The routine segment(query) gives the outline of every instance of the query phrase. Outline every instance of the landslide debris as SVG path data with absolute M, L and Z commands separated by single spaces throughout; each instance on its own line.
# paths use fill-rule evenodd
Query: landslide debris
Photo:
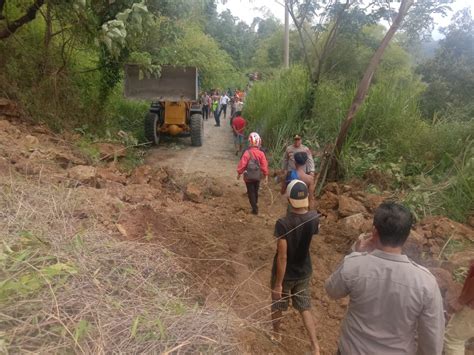
M 204 338 L 194 341 L 206 348 L 216 336 L 229 340 L 238 332 L 239 349 L 244 352 L 287 353 L 304 344 L 302 323 L 295 312 L 289 312 L 282 327 L 286 333 L 282 346 L 276 348 L 264 335 L 269 330 L 267 306 L 269 302 L 268 279 L 274 251 L 272 235 L 274 222 L 285 210 L 285 198 L 279 198 L 278 186 L 271 185 L 261 192 L 261 216 L 249 216 L 246 197 L 241 188 L 227 179 L 211 178 L 203 174 L 184 175 L 180 170 L 158 165 L 142 165 L 130 171 L 120 167 L 125 148 L 116 143 L 95 145 L 94 150 L 99 152 L 95 162 L 75 145 L 78 136 L 53 134 L 46 127 L 19 121 L 12 105 L 2 105 L 0 100 L 0 186 L 7 191 L 12 181 L 26 181 L 16 192 L 34 196 L 35 188 L 61 191 L 62 196 L 74 196 L 75 206 L 67 210 L 67 225 L 72 228 L 64 238 L 74 239 L 79 234 L 87 234 L 92 225 L 96 236 L 91 243 L 100 251 L 101 240 L 106 244 L 117 241 L 126 247 L 126 254 L 115 251 L 104 258 L 107 269 L 94 262 L 85 274 L 98 271 L 100 285 L 108 282 L 104 272 L 111 273 L 117 262 L 114 258 L 128 260 L 135 255 L 143 260 L 142 264 L 131 266 L 142 276 L 135 281 L 149 285 L 154 279 L 147 276 L 149 266 L 152 275 L 162 272 L 152 264 L 173 255 L 175 264 L 166 273 L 172 281 L 173 275 L 182 274 L 187 300 L 173 306 L 178 314 L 191 303 L 205 308 Z M 361 184 L 346 184 L 329 183 L 317 201 L 317 209 L 325 215 L 321 220 L 321 231 L 312 246 L 314 268 L 312 296 L 314 300 L 314 313 L 318 320 L 318 332 L 324 354 L 335 352 L 338 328 L 348 305 L 347 300 L 331 301 L 324 292 L 324 282 L 348 251 L 359 234 L 370 232 L 374 210 L 383 201 L 394 196 L 367 193 Z M 472 227 L 452 221 L 445 217 L 427 217 L 415 225 L 404 251 L 416 261 L 430 268 L 436 277 L 446 301 L 455 295 L 470 258 L 474 255 L 474 233 Z M 139 305 L 127 314 L 118 329 L 130 339 L 125 329 L 138 322 L 137 328 L 141 330 L 142 319 L 146 319 L 144 328 L 152 332 L 148 319 L 138 312 Z M 81 321 L 79 315 L 91 317 L 90 313 L 80 313 L 75 305 L 70 313 L 63 313 L 73 322 L 66 324 L 73 329 Z M 50 223 L 43 229 L 61 228 L 61 219 L 56 220 L 44 215 L 42 219 Z M 54 216 L 61 216 L 61 210 L 54 210 L 54 200 L 43 199 L 42 206 L 53 208 Z M 229 328 L 221 327 L 222 312 L 231 317 Z M 234 328 L 233 311 L 241 318 L 239 331 Z M 139 351 L 129 339 L 126 344 L 131 352 Z M 1 107 L 7 107 L 11 114 L 2 116 Z M 182 292 L 180 286 L 172 286 L 172 293 Z M 117 292 L 112 289 L 100 287 L 101 292 Z M 56 250 L 69 247 L 63 243 L 58 243 Z M 30 218 L 29 228 L 39 220 Z M 125 303 L 134 301 L 132 292 Z M 92 324 L 98 320 L 93 317 L 86 320 Z M 194 325 L 198 318 L 186 319 Z M 169 313 L 163 322 L 172 321 Z M 214 326 L 209 321 L 214 318 L 218 320 Z M 21 327 L 15 322 L 9 326 Z M 134 255 L 134 249 L 141 251 Z M 111 348 L 118 345 L 112 342 Z

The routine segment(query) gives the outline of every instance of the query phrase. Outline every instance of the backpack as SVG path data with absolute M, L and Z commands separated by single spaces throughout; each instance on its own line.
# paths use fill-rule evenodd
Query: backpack
M 248 161 L 246 170 L 244 174 L 246 180 L 251 181 L 260 181 L 261 179 L 261 170 L 259 162 L 254 156 L 249 149 L 248 152 L 250 156 L 250 160 Z

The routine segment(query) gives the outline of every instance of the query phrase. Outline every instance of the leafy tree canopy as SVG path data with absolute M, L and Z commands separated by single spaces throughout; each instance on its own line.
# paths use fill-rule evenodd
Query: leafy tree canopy
M 455 14 L 450 25 L 443 30 L 445 37 L 440 43 L 434 57 L 418 67 L 418 71 L 422 74 L 423 79 L 428 85 L 422 101 L 424 114 L 431 119 L 436 113 L 450 119 L 459 119 L 468 120 L 474 118 L 474 21 L 469 9 L 465 9 Z

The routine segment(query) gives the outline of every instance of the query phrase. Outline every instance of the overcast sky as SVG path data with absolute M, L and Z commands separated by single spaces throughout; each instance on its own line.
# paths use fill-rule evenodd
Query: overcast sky
M 269 14 L 272 14 L 283 22 L 284 20 L 284 8 L 280 4 L 285 0 L 227 0 L 226 4 L 218 3 L 218 11 L 220 12 L 226 9 L 230 9 L 233 15 L 238 17 L 250 25 L 253 19 L 253 18 L 258 16 L 262 17 Z M 466 7 L 471 7 L 471 13 L 474 13 L 474 0 L 456 0 L 449 6 L 453 9 L 452 13 L 445 17 L 437 16 L 435 19 L 438 26 L 446 26 L 449 24 L 451 16 L 457 11 Z M 435 38 L 439 35 L 434 34 Z

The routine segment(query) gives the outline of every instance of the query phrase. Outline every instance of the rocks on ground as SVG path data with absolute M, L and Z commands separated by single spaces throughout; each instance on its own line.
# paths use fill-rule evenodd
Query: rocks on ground
M 126 156 L 126 148 L 123 144 L 115 143 L 96 143 L 92 146 L 94 147 L 98 150 L 99 154 L 99 158 L 102 160 L 108 161 L 112 161 Z
M 96 168 L 92 166 L 83 165 L 79 165 L 68 169 L 68 177 L 73 180 L 73 184 L 79 184 L 92 186 L 96 186 L 97 182 L 97 172 Z
M 7 98 L 0 98 L 0 117 L 3 116 L 12 118 L 16 118 L 20 117 L 20 110 L 18 106 L 14 101 L 6 99 Z
M 446 298 L 456 294 L 459 290 L 459 285 L 452 277 L 453 273 L 465 270 L 474 256 L 474 229 L 470 226 L 453 221 L 446 217 L 433 216 L 424 219 L 414 226 L 404 246 L 403 252 L 419 264 L 429 266 L 437 279 Z M 389 197 L 383 193 L 379 195 L 368 193 L 349 185 L 343 185 L 335 183 L 330 183 L 325 186 L 322 194 L 316 201 L 317 207 L 326 217 L 324 224 L 330 225 L 329 231 L 324 235 L 324 241 L 332 246 L 338 252 L 347 253 L 359 234 L 369 232 L 372 227 L 373 214 L 376 208 Z M 459 250 L 450 250 L 450 243 L 457 245 Z
M 358 201 L 350 197 L 344 195 L 340 195 L 338 201 L 338 212 L 340 217 L 346 217 L 361 213 L 367 213 L 366 209 L 364 205 Z
M 197 203 L 201 203 L 204 201 L 204 197 L 203 192 L 199 186 L 196 185 L 198 184 L 193 183 L 189 183 L 186 188 L 185 194 L 186 198 L 192 201 Z

